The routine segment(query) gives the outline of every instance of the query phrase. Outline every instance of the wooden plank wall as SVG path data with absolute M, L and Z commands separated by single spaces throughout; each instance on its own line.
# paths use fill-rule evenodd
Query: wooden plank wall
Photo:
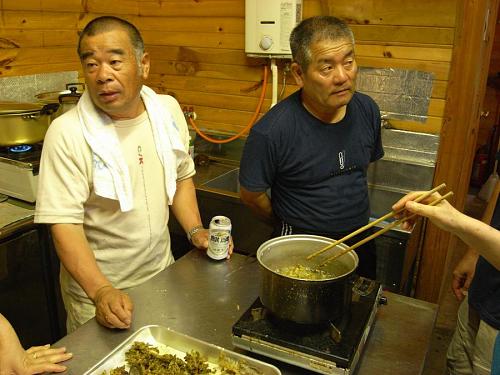
M 94 17 L 105 14 L 113 14 L 129 20 L 141 30 L 152 59 L 152 70 L 148 84 L 159 92 L 173 92 L 182 105 L 193 107 L 198 116 L 197 125 L 212 131 L 226 133 L 238 132 L 246 125 L 257 105 L 266 60 L 246 57 L 244 51 L 244 0 L 180 0 L 176 1 L 146 0 L 115 0 L 109 1 L 87 0 L 1 0 L 0 5 L 0 77 L 80 69 L 75 49 L 79 30 Z M 444 106 L 451 61 L 455 29 L 456 0 L 408 0 L 396 2 L 391 0 L 303 0 L 303 17 L 321 14 L 332 14 L 349 21 L 357 39 L 356 51 L 360 67 L 395 68 L 434 72 L 435 80 L 426 124 L 399 121 L 391 122 L 397 128 L 435 133 L 439 133 L 443 122 Z M 269 86 L 262 112 L 269 108 L 271 94 Z M 289 76 L 286 95 L 297 89 Z M 279 61 L 278 66 L 283 67 L 286 61 Z

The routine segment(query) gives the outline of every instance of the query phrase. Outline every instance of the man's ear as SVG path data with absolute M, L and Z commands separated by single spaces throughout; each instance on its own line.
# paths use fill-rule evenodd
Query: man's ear
M 297 85 L 302 88 L 304 85 L 303 76 L 303 72 L 301 67 L 298 63 L 294 62 L 292 62 L 291 67 L 291 71 L 293 76 L 295 80 Z
M 145 80 L 148 78 L 150 69 L 150 57 L 148 53 L 146 52 L 145 51 L 141 60 L 141 66 L 142 70 L 141 74 L 143 79 Z

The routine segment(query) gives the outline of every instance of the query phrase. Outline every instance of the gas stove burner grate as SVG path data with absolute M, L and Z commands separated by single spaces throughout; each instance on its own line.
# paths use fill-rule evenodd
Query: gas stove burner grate
M 30 145 L 15 145 L 17 146 L 12 146 L 8 148 L 9 153 L 10 152 L 17 153 L 22 153 L 30 151 L 33 147 Z
M 28 144 L 8 146 L 0 147 L 0 162 L 5 162 L 13 164 L 18 165 L 24 168 L 33 168 L 37 173 L 41 155 L 43 144 L 41 143 L 34 144 Z

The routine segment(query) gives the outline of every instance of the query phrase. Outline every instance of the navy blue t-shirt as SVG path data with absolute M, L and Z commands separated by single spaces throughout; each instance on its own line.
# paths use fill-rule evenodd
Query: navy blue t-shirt
M 348 105 L 344 119 L 334 124 L 325 123 L 310 114 L 302 105 L 299 90 L 275 106 L 254 125 L 246 142 L 240 165 L 240 184 L 251 192 L 263 192 L 271 188 L 271 201 L 274 214 L 280 219 L 294 226 L 315 232 L 347 232 L 366 224 L 369 219 L 369 205 L 366 174 L 369 163 L 379 159 L 383 156 L 380 126 L 381 122 L 379 108 L 369 96 L 356 92 Z
M 479 257 L 476 267 L 475 274 L 469 289 L 469 303 L 474 309 L 478 311 L 480 318 L 495 329 L 500 329 L 500 271 L 482 257 Z M 500 231 L 500 199 L 498 199 L 496 205 L 493 217 L 490 225 Z

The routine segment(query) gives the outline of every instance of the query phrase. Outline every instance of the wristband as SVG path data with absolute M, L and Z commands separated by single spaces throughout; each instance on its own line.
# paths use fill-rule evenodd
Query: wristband
M 190 229 L 187 233 L 187 237 L 189 242 L 192 243 L 192 237 L 198 232 L 204 229 L 203 225 L 199 224 L 201 225 L 197 225 Z

